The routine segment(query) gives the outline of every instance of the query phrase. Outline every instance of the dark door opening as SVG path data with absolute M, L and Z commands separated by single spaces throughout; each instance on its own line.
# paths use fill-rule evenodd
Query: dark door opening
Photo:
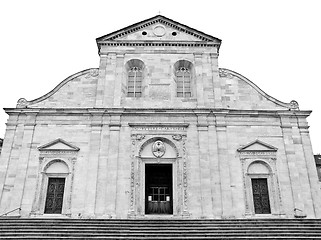
M 47 195 L 46 199 L 45 208 L 44 214 L 61 214 L 62 212 L 63 199 L 65 183 L 65 178 L 49 178 L 48 183 Z
M 145 167 L 145 214 L 173 214 L 172 187 L 172 164 L 146 164 Z
M 270 214 L 271 212 L 269 200 L 268 186 L 266 178 L 260 178 L 258 179 L 252 179 L 252 184 L 253 198 L 254 204 L 255 214 Z

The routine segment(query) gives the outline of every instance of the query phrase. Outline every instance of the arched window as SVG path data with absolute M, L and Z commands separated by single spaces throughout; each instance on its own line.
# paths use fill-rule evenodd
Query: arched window
M 128 72 L 128 89 L 127 96 L 130 97 L 141 97 L 142 93 L 142 69 L 141 69 L 138 67 L 132 67 Z
M 135 59 L 131 59 L 133 60 L 128 61 L 126 65 L 127 73 L 127 97 L 141 97 L 142 95 L 142 90 L 143 72 L 144 64 L 141 60 Z
M 175 73 L 177 86 L 176 90 L 177 94 L 177 97 L 192 97 L 192 90 L 191 86 L 192 78 L 192 63 L 188 61 L 184 60 L 179 60 L 175 65 Z
M 176 73 L 177 81 L 177 97 L 191 97 L 191 73 L 189 69 L 184 67 L 182 67 L 178 69 Z

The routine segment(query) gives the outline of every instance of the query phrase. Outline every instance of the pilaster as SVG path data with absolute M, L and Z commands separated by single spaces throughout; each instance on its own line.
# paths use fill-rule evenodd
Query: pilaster
M 209 150 L 208 150 L 210 166 L 209 167 L 210 171 L 211 191 L 212 207 L 213 217 L 216 218 L 221 218 L 222 214 L 222 204 L 221 187 L 220 170 L 219 163 L 218 144 L 218 140 L 217 131 L 215 123 L 215 116 L 211 114 L 208 118 L 209 125 L 208 128 L 208 140 Z
M 195 63 L 195 71 L 196 83 L 196 87 L 197 99 L 198 107 L 204 107 L 204 90 L 203 75 L 202 58 L 202 54 L 195 53 L 194 55 Z
M 20 151 L 19 152 L 19 162 L 14 183 L 13 189 L 11 193 L 12 198 L 10 205 L 10 209 L 14 209 L 18 207 L 21 207 L 23 194 L 25 190 L 25 183 L 26 185 L 28 167 L 29 165 L 30 153 L 32 146 L 35 126 L 36 114 L 28 114 L 26 117 L 23 129 L 23 137 Z M 21 215 L 28 213 L 28 209 L 21 209 Z
M 299 128 L 300 133 L 302 142 L 302 146 L 307 170 L 307 175 L 309 179 L 311 195 L 312 199 L 314 212 L 315 216 L 313 217 L 320 218 L 321 216 L 321 197 L 319 181 L 317 173 L 315 164 L 315 160 L 313 154 L 312 146 L 309 135 L 308 127 L 307 125 L 303 126 L 300 125 Z
M 115 82 L 114 101 L 114 105 L 115 107 L 119 107 L 121 103 L 122 93 L 122 88 L 124 63 L 124 54 L 117 54 L 116 57 L 116 67 Z
M 85 214 L 89 217 L 94 217 L 95 213 L 95 208 L 97 189 L 98 172 L 99 156 L 101 143 L 102 119 L 102 114 L 104 114 L 100 111 L 94 111 L 90 114 L 92 114 L 91 119 L 90 140 L 89 147 L 89 152 L 87 162 L 86 194 L 85 195 Z
M 11 161 L 13 161 L 13 159 L 11 159 L 11 155 L 14 143 L 15 138 L 16 139 L 15 135 L 17 126 L 15 123 L 7 123 L 7 124 L 3 146 L 2 151 L 0 155 L 0 204 L 1 202 L 0 214 L 9 209 L 6 209 L 4 203 L 5 203 L 4 199 L 5 199 L 4 195 L 9 194 L 8 190 L 9 190 L 5 183 L 6 183 L 8 175 L 9 169 L 10 164 L 11 166 Z
M 104 98 L 105 82 L 105 81 L 107 62 L 107 55 L 105 54 L 101 54 L 100 57 L 100 62 L 98 80 L 97 84 L 96 97 L 96 101 L 95 105 L 98 109 L 99 108 L 103 107 Z
M 216 125 L 217 135 L 218 147 L 219 165 L 219 169 L 221 182 L 222 212 L 222 217 L 228 217 L 232 216 L 232 206 L 233 208 L 232 200 L 231 183 L 229 161 L 228 156 L 227 131 L 226 120 L 226 116 L 222 115 L 216 117 Z
M 221 108 L 223 107 L 222 102 L 222 98 L 221 85 L 219 73 L 218 60 L 218 54 L 214 54 L 214 53 L 210 55 L 211 61 L 212 71 L 213 85 L 214 103 L 215 108 Z
M 294 203 L 294 208 L 297 208 L 303 211 L 305 211 L 304 207 L 304 203 L 302 197 L 301 189 L 302 189 L 300 178 L 300 174 L 298 168 L 299 167 L 296 162 L 295 149 L 293 140 L 292 129 L 292 125 L 290 119 L 290 117 L 286 116 L 282 116 L 281 119 L 281 127 L 283 135 L 283 139 L 285 154 L 285 158 L 287 159 L 287 163 L 289 172 L 290 179 L 293 199 Z
M 107 61 L 106 72 L 104 77 L 105 81 L 104 90 L 104 94 L 103 99 L 104 97 L 103 107 L 112 106 L 114 103 L 115 81 L 116 82 L 115 78 L 116 74 L 116 54 L 114 53 L 109 53 L 107 56 Z
M 106 187 L 108 173 L 107 175 L 107 169 L 108 155 L 110 140 L 110 132 L 109 128 L 110 116 L 104 115 L 103 114 L 102 121 L 102 126 L 100 142 L 101 146 L 99 150 L 98 170 L 97 179 L 97 188 L 96 197 L 95 212 L 97 216 L 97 217 L 101 217 L 104 215 L 107 195 L 106 192 L 107 188 Z
M 109 125 L 110 133 L 109 147 L 108 151 L 107 174 L 106 195 L 106 200 L 105 217 L 112 218 L 116 217 L 116 203 L 117 197 L 116 199 L 117 187 L 117 178 L 118 172 L 117 170 L 119 158 L 119 144 L 121 124 L 120 121 L 120 115 L 111 115 L 111 121 Z
M 194 119 L 194 117 L 189 117 L 191 118 L 186 119 L 190 124 L 187 130 L 188 141 L 187 142 L 187 146 L 189 157 L 188 156 L 189 163 L 186 165 L 189 167 L 190 179 L 190 183 L 188 187 L 189 197 L 190 211 L 192 215 L 191 217 L 199 217 L 202 215 L 201 194 L 201 185 L 200 174 L 199 151 L 199 141 L 197 125 L 197 119 Z
M 211 194 L 210 167 L 209 157 L 208 152 L 209 154 L 208 137 L 208 125 L 207 120 L 205 114 L 199 114 L 198 117 L 197 129 L 198 133 L 199 160 L 200 177 L 201 207 L 202 213 L 201 217 L 213 217 L 212 214 Z

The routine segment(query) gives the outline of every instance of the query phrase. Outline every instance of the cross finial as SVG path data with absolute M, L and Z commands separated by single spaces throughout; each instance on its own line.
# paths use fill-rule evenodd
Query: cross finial
M 158 14 L 159 15 L 161 15 L 161 11 L 159 9 Z

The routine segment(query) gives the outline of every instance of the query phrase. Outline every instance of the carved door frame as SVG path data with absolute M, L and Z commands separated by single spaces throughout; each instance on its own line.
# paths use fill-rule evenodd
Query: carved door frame
M 159 125 L 157 130 L 153 132 L 143 130 L 148 130 L 148 127 L 144 128 L 140 127 L 132 130 L 131 138 L 132 140 L 131 165 L 129 209 L 128 216 L 130 218 L 137 218 L 149 216 L 145 214 L 145 164 L 172 164 L 173 210 L 173 217 L 189 217 L 188 206 L 188 196 L 187 192 L 188 182 L 188 165 L 186 149 L 185 145 L 186 141 L 186 134 L 171 130 L 177 129 L 181 130 L 186 127 L 180 126 L 176 128 L 172 127 L 163 127 L 165 131 L 157 131 L 162 129 Z M 174 148 L 177 156 L 169 158 L 158 157 L 152 158 L 154 157 L 145 158 L 141 156 L 141 151 L 146 144 L 158 140 L 162 140 Z
M 61 215 L 71 216 L 71 201 L 73 185 L 74 177 L 74 166 L 76 161 L 76 157 L 72 154 L 67 157 L 65 153 L 63 157 L 55 155 L 57 154 L 52 155 L 49 151 L 48 153 L 42 154 L 39 158 L 40 163 L 39 166 L 39 173 L 36 188 L 36 192 L 35 197 L 33 203 L 31 214 L 33 216 L 44 216 L 46 198 L 49 178 L 65 178 L 65 184 L 63 200 L 63 205 Z M 68 167 L 69 171 L 68 173 L 46 173 L 46 169 L 55 162 L 63 162 Z

